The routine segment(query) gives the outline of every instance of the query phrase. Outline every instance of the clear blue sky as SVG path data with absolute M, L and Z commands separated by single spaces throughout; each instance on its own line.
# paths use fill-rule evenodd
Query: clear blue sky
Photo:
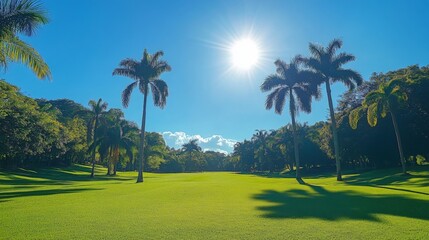
M 274 72 L 273 61 L 278 58 L 288 61 L 296 54 L 308 55 L 308 42 L 315 42 L 325 45 L 334 38 L 340 38 L 345 42 L 342 50 L 356 55 L 356 61 L 346 66 L 358 71 L 367 79 L 374 72 L 383 72 L 416 64 L 429 65 L 429 35 L 428 0 L 414 1 L 363 1 L 359 0 L 353 1 L 285 1 L 144 1 L 136 0 L 112 1 L 96 1 L 42 0 L 52 22 L 43 26 L 34 37 L 23 39 L 35 47 L 43 56 L 51 68 L 53 78 L 51 82 L 37 80 L 30 70 L 20 65 L 11 64 L 6 73 L 1 73 L 1 77 L 21 88 L 22 92 L 32 97 L 49 99 L 68 98 L 87 106 L 88 100 L 102 98 L 109 103 L 109 107 L 122 108 L 120 96 L 122 91 L 131 80 L 121 77 L 112 77 L 112 71 L 122 59 L 129 57 L 139 59 L 145 47 L 151 52 L 163 50 L 173 70 L 161 77 L 169 84 L 170 92 L 166 108 L 162 110 L 153 107 L 151 101 L 148 109 L 147 130 L 161 132 L 183 132 L 189 135 L 200 135 L 204 137 L 220 135 L 226 138 L 240 140 L 251 137 L 255 129 L 276 129 L 290 122 L 290 117 L 286 112 L 280 116 L 264 109 L 265 94 L 260 92 L 259 86 L 267 75 Z M 249 75 L 228 71 L 229 55 L 217 47 L 218 43 L 224 45 L 247 33 L 251 30 L 265 52 L 263 62 Z M 311 123 L 327 119 L 328 111 L 326 95 L 314 105 L 312 115 L 300 114 L 298 121 Z M 134 91 L 129 108 L 124 110 L 127 119 L 141 123 L 142 95 Z M 346 89 L 336 84 L 333 91 L 338 96 Z

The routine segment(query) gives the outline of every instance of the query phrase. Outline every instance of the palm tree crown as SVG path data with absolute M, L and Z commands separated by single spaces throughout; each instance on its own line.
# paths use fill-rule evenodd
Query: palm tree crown
M 195 139 L 190 140 L 189 142 L 182 145 L 182 151 L 187 152 L 201 152 L 202 150 L 200 146 L 199 146 L 197 142 L 199 140 Z
M 320 74 L 321 78 L 318 79 L 317 83 L 322 84 L 327 82 L 332 83 L 337 82 L 341 82 L 345 84 L 352 91 L 358 84 L 358 86 L 362 84 L 363 80 L 360 74 L 354 70 L 348 69 L 344 69 L 342 65 L 355 60 L 355 56 L 347 53 L 342 53 L 336 54 L 337 50 L 342 47 L 343 43 L 340 39 L 333 39 L 326 48 L 322 46 L 316 44 L 310 43 L 309 48 L 311 54 L 311 58 L 300 58 L 300 62 L 301 61 L 312 70 Z
M 153 97 L 154 104 L 162 109 L 166 104 L 166 99 L 168 96 L 168 86 L 163 80 L 159 78 L 162 73 L 171 71 L 170 65 L 166 62 L 158 59 L 164 54 L 161 50 L 152 55 L 148 53 L 145 48 L 141 61 L 130 59 L 126 59 L 120 62 L 119 67 L 114 70 L 113 75 L 119 75 L 129 77 L 135 81 L 126 87 L 122 94 L 122 103 L 124 107 L 128 107 L 131 94 L 134 88 L 138 87 L 141 92 L 146 96 L 148 92 L 148 86 L 150 86 Z
M 276 68 L 276 74 L 269 75 L 260 87 L 263 92 L 272 91 L 267 97 L 265 105 L 267 110 L 271 109 L 273 106 L 276 113 L 281 114 L 283 110 L 286 100 L 289 96 L 290 102 L 290 113 L 296 115 L 300 109 L 301 110 L 307 113 L 311 112 L 312 97 L 320 98 L 320 92 L 316 85 L 312 83 L 316 80 L 318 75 L 309 71 L 299 69 L 299 58 L 295 57 L 289 65 L 280 59 L 275 62 Z

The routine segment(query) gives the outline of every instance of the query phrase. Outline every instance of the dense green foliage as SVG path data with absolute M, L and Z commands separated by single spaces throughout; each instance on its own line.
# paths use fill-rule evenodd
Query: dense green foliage
M 345 181 L 340 183 L 330 176 L 313 177 L 303 174 L 308 185 L 297 185 L 293 175 L 259 175 L 218 172 L 212 173 L 157 174 L 147 173 L 145 187 L 135 184 L 136 173 L 122 173 L 116 177 L 98 177 L 92 180 L 88 178 L 90 166 L 74 166 L 66 169 L 28 170 L 0 173 L 0 235 L 2 239 L 204 239 L 389 239 L 428 239 L 429 201 L 429 167 L 420 167 L 409 170 L 413 177 L 403 177 L 391 170 L 376 171 L 355 175 L 345 175 Z M 96 175 L 103 174 L 107 169 L 96 168 Z

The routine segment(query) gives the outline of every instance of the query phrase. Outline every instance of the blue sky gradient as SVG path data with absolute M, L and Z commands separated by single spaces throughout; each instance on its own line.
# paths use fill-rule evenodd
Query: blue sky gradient
M 429 65 L 429 19 L 427 15 L 428 0 L 394 1 L 323 1 L 319 0 L 299 1 L 148 1 L 129 0 L 123 1 L 93 1 L 50 0 L 42 2 L 52 21 L 41 28 L 35 36 L 23 39 L 33 45 L 42 55 L 51 68 L 53 78 L 51 82 L 38 80 L 26 67 L 13 63 L 1 77 L 20 88 L 23 93 L 32 97 L 49 99 L 68 98 L 87 106 L 88 100 L 102 98 L 109 103 L 109 107 L 121 108 L 121 91 L 131 82 L 127 78 L 112 76 L 112 72 L 121 60 L 128 57 L 137 59 L 141 57 L 144 47 L 151 53 L 162 49 L 165 53 L 164 60 L 169 62 L 173 70 L 161 77 L 169 84 L 170 93 L 165 110 L 158 109 L 149 104 L 146 130 L 160 132 L 183 132 L 189 135 L 198 135 L 208 138 L 214 135 L 219 135 L 226 139 L 242 140 L 251 137 L 255 129 L 276 129 L 290 122 L 290 117 L 286 111 L 280 116 L 264 109 L 265 94 L 260 92 L 259 87 L 266 76 L 275 71 L 273 62 L 278 58 L 288 61 L 297 54 L 308 55 L 308 43 L 313 42 L 325 45 L 334 38 L 340 38 L 345 42 L 342 50 L 356 55 L 356 61 L 345 66 L 359 71 L 367 80 L 373 72 L 384 72 L 414 64 Z M 230 71 L 229 53 L 221 48 L 250 33 L 259 43 L 265 55 L 258 67 L 249 74 Z M 327 119 L 328 113 L 327 99 L 324 93 L 321 101 L 313 103 L 313 114 L 299 114 L 298 121 L 312 123 Z M 134 91 L 129 108 L 124 109 L 126 118 L 141 124 L 142 94 Z M 346 89 L 337 83 L 333 88 L 335 99 Z

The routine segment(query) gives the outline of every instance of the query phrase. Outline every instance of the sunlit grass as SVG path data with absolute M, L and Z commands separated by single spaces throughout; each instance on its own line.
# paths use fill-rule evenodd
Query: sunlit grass
M 0 173 L 0 239 L 7 239 L 277 239 L 352 239 L 428 239 L 429 209 L 429 167 L 417 168 L 410 172 L 415 176 L 408 178 L 395 174 L 399 169 L 372 172 L 359 175 L 345 175 L 345 183 L 337 183 L 333 177 L 304 178 L 308 185 L 300 185 L 292 178 L 285 178 L 280 175 L 259 176 L 250 174 L 220 173 L 145 174 L 145 184 L 135 184 L 136 173 L 121 173 L 116 177 L 105 177 L 105 169 L 98 168 L 96 180 L 89 180 L 89 168 L 85 166 L 75 166 L 68 169 L 41 170 Z

